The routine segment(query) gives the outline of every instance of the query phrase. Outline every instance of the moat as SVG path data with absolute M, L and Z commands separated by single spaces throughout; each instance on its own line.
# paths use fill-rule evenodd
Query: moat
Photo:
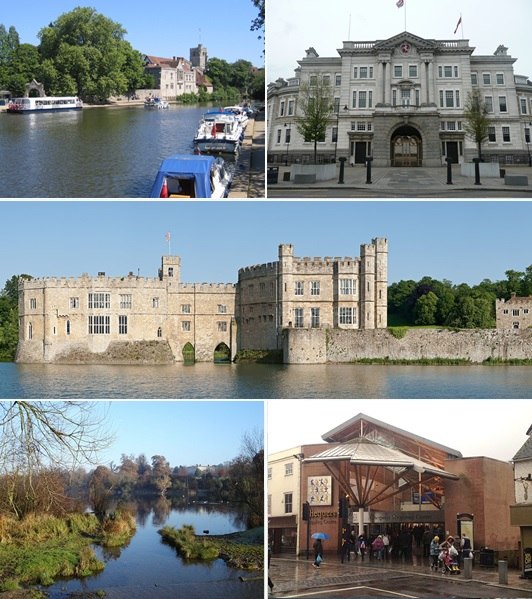
M 532 388 L 532 366 L 493 366 L 416 366 L 330 364 L 322 365 L 235 364 L 197 363 L 189 367 L 181 363 L 157 366 L 61 365 L 0 363 L 0 398 L 18 399 L 25 398 L 59 399 L 64 398 L 192 399 L 211 398 L 251 399 L 322 398 L 393 398 L 475 398 L 480 399 L 501 398 L 530 399 Z

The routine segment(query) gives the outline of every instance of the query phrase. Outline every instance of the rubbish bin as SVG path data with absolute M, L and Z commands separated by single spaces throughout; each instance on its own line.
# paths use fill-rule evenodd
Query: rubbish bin
M 267 183 L 268 185 L 273 184 L 277 184 L 278 182 L 279 171 L 279 167 L 268 167 L 267 170 Z
M 487 567 L 494 567 L 495 563 L 495 551 L 486 547 L 480 548 L 479 557 L 479 565 Z

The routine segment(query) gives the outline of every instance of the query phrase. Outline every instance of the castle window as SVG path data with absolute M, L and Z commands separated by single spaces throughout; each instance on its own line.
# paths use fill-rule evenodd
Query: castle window
M 110 309 L 110 293 L 88 293 L 88 309 Z
M 339 324 L 342 324 L 349 325 L 353 324 L 353 309 L 350 307 L 340 307 L 339 310 Z
M 182 304 L 181 307 L 181 313 L 188 314 L 192 313 L 191 312 L 191 305 L 189 304 Z
M 219 304 L 218 307 L 218 313 L 223 314 L 227 313 L 227 306 L 225 305 Z
M 127 315 L 119 315 L 119 334 L 127 334 L 128 330 L 128 319 Z
M 298 296 L 302 296 L 304 293 L 304 285 L 303 281 L 295 281 L 294 284 L 294 295 Z
M 312 281 L 311 283 L 310 292 L 311 296 L 319 296 L 320 294 L 320 281 Z
M 70 320 L 67 320 L 66 323 L 66 334 L 69 335 L 70 335 L 71 331 L 71 325 Z
M 320 308 L 311 308 L 311 327 L 314 328 L 319 328 L 320 324 Z
M 94 316 L 90 315 L 88 322 L 88 332 L 90 335 L 103 334 L 110 334 L 110 316 Z
M 304 325 L 304 312 L 303 308 L 295 308 L 294 311 L 294 326 L 297 328 L 302 328 Z
M 30 309 L 36 309 L 37 305 L 37 301 L 36 298 L 30 298 L 29 302 L 30 306 Z
M 225 321 L 220 321 L 218 322 L 217 323 L 217 328 L 219 332 L 227 332 L 227 322 Z
M 71 297 L 70 300 L 70 308 L 73 309 L 78 309 L 79 307 L 79 297 Z
M 33 337 L 33 326 L 31 322 L 30 322 L 28 326 L 28 339 L 30 339 L 30 341 Z
M 120 294 L 120 309 L 131 309 L 132 307 L 132 295 L 130 294 Z
M 512 311 L 512 315 L 515 316 L 519 316 L 520 314 L 520 310 L 518 309 L 513 309 Z
M 351 295 L 355 294 L 355 281 L 351 279 L 340 279 L 340 294 L 343 295 Z
M 156 297 L 152 298 L 152 307 L 155 308 L 159 308 L 159 297 Z
M 157 332 L 157 337 L 160 338 L 162 337 L 162 328 L 160 327 L 158 327 Z
M 174 271 L 173 267 L 169 267 L 168 270 L 168 277 L 173 277 L 174 275 Z
M 182 331 L 189 332 L 191 331 L 191 321 L 182 321 L 181 325 Z

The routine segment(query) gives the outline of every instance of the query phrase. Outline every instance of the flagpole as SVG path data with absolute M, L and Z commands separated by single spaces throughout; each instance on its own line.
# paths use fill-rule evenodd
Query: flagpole
M 463 24 L 462 13 L 460 13 L 460 20 L 461 28 L 462 40 L 465 39 L 464 36 L 463 28 Z
M 407 4 L 407 0 L 405 0 L 404 5 L 404 30 L 406 33 L 407 29 L 407 22 L 406 17 L 407 13 L 406 10 Z

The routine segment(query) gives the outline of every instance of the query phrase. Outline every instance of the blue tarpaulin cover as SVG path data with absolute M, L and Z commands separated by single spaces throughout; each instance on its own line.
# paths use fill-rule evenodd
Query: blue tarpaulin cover
M 195 197 L 200 198 L 212 198 L 210 175 L 211 168 L 215 160 L 214 156 L 204 155 L 187 155 L 185 154 L 172 156 L 163 160 L 151 190 L 150 197 L 160 197 L 162 187 L 164 178 L 195 178 Z

